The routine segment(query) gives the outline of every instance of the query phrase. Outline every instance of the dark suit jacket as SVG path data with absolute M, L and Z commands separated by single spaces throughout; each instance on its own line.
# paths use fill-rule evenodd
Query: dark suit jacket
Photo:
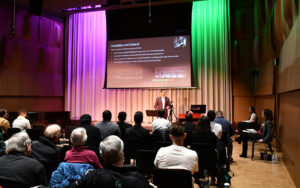
M 125 130 L 125 135 L 124 139 L 125 141 L 125 145 L 126 147 L 126 143 L 130 142 L 141 143 L 139 144 L 145 147 L 141 148 L 142 149 L 146 149 L 151 148 L 152 144 L 150 133 L 150 131 L 144 128 L 140 125 L 134 125 L 134 126 Z
M 118 125 L 120 129 L 121 133 L 121 138 L 124 142 L 125 133 L 125 130 L 128 128 L 132 127 L 132 125 L 125 122 L 119 122 L 121 121 L 117 122 Z
M 85 145 L 89 147 L 87 148 L 93 151 L 97 154 L 99 149 L 97 148 L 99 148 L 99 144 L 101 141 L 101 137 L 100 130 L 98 128 L 91 125 L 81 125 L 81 127 L 85 128 L 87 133 L 87 140 Z
M 40 162 L 36 160 L 26 156 L 22 153 L 18 152 L 11 152 L 10 154 L 0 157 L 0 179 L 6 180 L 24 185 L 21 187 L 30 187 L 38 185 L 48 185 L 45 168 L 44 167 Z
M 58 165 L 60 161 L 59 160 L 60 148 L 59 148 L 53 143 L 48 139 L 44 137 L 39 137 L 39 139 L 35 141 L 32 142 L 32 146 L 31 157 L 37 160 L 42 164 L 45 166 L 47 177 L 50 180 L 52 172 L 57 169 Z
M 158 97 L 157 96 L 156 101 L 154 105 L 154 108 L 157 110 L 159 110 L 163 108 L 162 103 L 162 97 L 160 97 L 162 96 Z M 165 97 L 165 110 L 167 106 L 170 107 L 171 105 L 170 101 L 168 97 Z

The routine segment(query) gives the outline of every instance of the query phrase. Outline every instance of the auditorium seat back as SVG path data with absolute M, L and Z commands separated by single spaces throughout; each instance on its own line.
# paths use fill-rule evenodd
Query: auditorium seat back
M 153 183 L 160 188 L 193 188 L 193 182 L 191 172 L 187 170 L 179 169 L 156 169 L 154 170 L 153 179 Z

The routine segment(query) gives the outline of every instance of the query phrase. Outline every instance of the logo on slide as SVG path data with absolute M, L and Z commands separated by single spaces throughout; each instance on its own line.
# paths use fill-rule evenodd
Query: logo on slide
M 178 36 L 180 37 L 176 37 L 174 40 L 174 48 L 186 48 L 186 37 L 184 36 Z

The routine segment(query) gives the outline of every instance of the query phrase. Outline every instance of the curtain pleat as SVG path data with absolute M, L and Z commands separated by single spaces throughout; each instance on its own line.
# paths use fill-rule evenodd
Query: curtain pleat
M 127 111 L 127 121 L 133 121 L 133 116 L 136 111 L 142 111 L 144 114 L 144 122 L 152 122 L 152 117 L 146 117 L 146 110 L 153 109 L 156 97 L 160 96 L 160 89 L 103 89 L 105 80 L 106 58 L 106 18 L 105 11 L 99 11 L 95 12 L 83 13 L 69 15 L 66 26 L 67 61 L 66 86 L 66 102 L 65 109 L 71 111 L 71 119 L 79 119 L 80 115 L 87 113 L 91 114 L 94 120 L 102 120 L 102 111 L 109 109 L 112 113 L 112 120 L 116 122 L 119 111 Z M 191 104 L 207 104 L 207 109 L 222 110 L 227 118 L 231 119 L 231 89 L 230 66 L 230 47 L 229 0 L 211 0 L 209 1 L 199 1 L 193 3 L 192 22 L 192 59 L 193 75 L 196 88 L 186 89 L 167 89 L 166 92 L 168 97 L 173 101 L 175 114 L 184 113 L 189 109 Z

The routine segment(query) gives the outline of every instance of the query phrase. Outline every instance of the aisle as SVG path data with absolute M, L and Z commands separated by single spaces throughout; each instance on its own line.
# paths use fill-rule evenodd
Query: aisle
M 232 183 L 231 188 L 255 188 L 253 187 L 261 188 L 294 188 L 295 186 L 282 160 L 282 153 L 275 152 L 279 156 L 279 160 L 277 164 L 272 164 L 271 160 L 266 162 L 266 163 L 262 160 L 260 160 L 260 155 L 258 149 L 264 147 L 264 144 L 255 144 L 255 157 L 253 161 L 251 159 L 251 153 L 252 145 L 249 141 L 248 154 L 248 158 L 240 158 L 239 155 L 242 151 L 242 145 L 235 142 L 233 144 L 233 157 L 235 162 L 231 164 L 231 168 L 235 175 L 232 179 Z

